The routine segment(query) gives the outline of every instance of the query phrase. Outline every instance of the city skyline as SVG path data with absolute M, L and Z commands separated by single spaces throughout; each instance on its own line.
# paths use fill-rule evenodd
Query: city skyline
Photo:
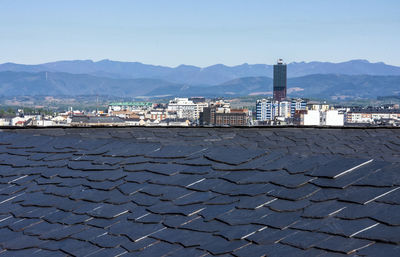
M 394 65 L 400 66 L 400 53 L 394 50 L 400 42 L 400 35 L 394 31 L 400 26 L 400 18 L 397 13 L 400 3 L 392 0 L 383 2 L 375 0 L 359 1 L 287 1 L 280 3 L 269 1 L 253 1 L 249 2 L 235 1 L 153 1 L 149 2 L 129 1 L 89 1 L 81 2 L 75 1 L 61 2 L 39 0 L 34 2 L 4 0 L 0 5 L 0 32 L 3 36 L 0 46 L 1 55 L 0 63 L 8 62 L 34 64 L 61 60 L 92 59 L 96 61 L 106 59 L 125 61 L 135 61 L 172 67 L 182 64 L 189 64 L 203 67 L 219 63 L 232 66 L 244 63 L 271 63 L 279 57 L 285 59 L 287 63 L 303 61 L 307 62 L 314 61 L 340 62 L 355 59 L 366 59 L 372 62 L 383 62 Z

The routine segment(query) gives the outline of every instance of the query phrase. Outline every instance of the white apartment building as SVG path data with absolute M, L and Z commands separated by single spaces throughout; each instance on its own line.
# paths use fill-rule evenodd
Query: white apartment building
M 314 126 L 343 126 L 344 124 L 344 114 L 338 112 L 340 111 L 336 110 L 308 110 L 306 114 L 304 114 L 303 119 L 303 125 Z
M 344 124 L 344 114 L 338 112 L 340 111 L 337 110 L 327 110 L 326 112 L 322 112 L 323 116 L 323 121 L 322 119 L 323 125 L 330 126 L 343 126 Z
M 262 100 L 257 100 L 256 105 L 256 119 L 260 121 L 266 121 L 273 120 L 276 118 L 284 119 L 289 118 L 293 116 L 295 110 L 303 108 L 302 101 L 298 105 L 296 101 L 275 101 L 271 99 L 260 99 Z
M 204 107 L 208 107 L 208 103 L 195 103 L 187 98 L 175 98 L 174 100 L 170 100 L 169 104 L 168 105 L 168 112 L 176 112 L 178 118 L 183 119 L 181 118 L 192 120 L 198 120 L 200 116 L 200 112 L 202 112 Z
M 320 111 L 318 110 L 308 110 L 306 114 L 304 114 L 303 121 L 303 125 L 308 126 L 319 126 L 320 124 Z

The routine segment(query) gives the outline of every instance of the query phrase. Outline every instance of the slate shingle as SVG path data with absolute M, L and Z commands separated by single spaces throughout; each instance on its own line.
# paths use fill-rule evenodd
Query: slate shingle
M 0 256 L 119 256 L 211 256 L 343 256 L 347 255 L 386 256 L 397 256 L 400 242 L 398 213 L 400 204 L 399 144 L 398 130 L 366 129 L 355 130 L 284 128 L 256 128 L 250 129 L 228 128 L 129 128 L 113 129 L 75 128 L 77 129 L 0 130 L 0 239 Z

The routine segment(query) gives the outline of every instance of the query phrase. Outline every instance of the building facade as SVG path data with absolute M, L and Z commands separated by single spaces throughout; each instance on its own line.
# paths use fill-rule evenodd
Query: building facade
M 125 124 L 124 120 L 119 117 L 115 116 L 73 116 L 70 123 L 71 126 L 124 126 Z
M 321 110 L 309 109 L 311 110 L 307 110 L 302 113 L 301 121 L 300 125 L 311 126 L 344 126 L 344 114 L 339 112 L 338 110 L 329 109 L 327 110 Z
M 203 110 L 203 108 L 208 106 L 208 104 L 203 102 L 197 102 L 195 103 L 191 100 L 187 98 L 174 98 L 176 99 L 170 101 L 168 105 L 168 111 L 176 112 L 177 116 L 177 118 L 182 119 L 188 119 L 192 121 L 198 120 L 200 118 L 200 114 Z
M 362 123 L 366 123 L 373 124 L 378 122 L 382 120 L 389 120 L 400 121 L 400 109 L 389 109 L 371 108 L 369 109 L 352 109 L 347 112 L 346 117 L 346 123 L 353 124 Z
M 277 63 L 273 67 L 273 99 L 276 101 L 281 101 L 287 97 L 287 66 L 283 61 L 282 59 L 279 59 Z
M 305 110 L 307 109 L 307 100 L 299 98 L 297 99 L 292 99 L 291 104 L 291 117 L 294 117 L 296 111 Z
M 294 117 L 296 110 L 305 110 L 307 105 L 307 101 L 302 99 L 294 99 L 290 100 L 290 99 L 282 101 L 276 101 L 272 99 L 262 99 L 256 101 L 256 120 L 261 121 L 270 121 L 275 119 L 279 117 L 281 119 L 286 119 Z
M 218 108 L 216 105 L 211 107 L 206 107 L 204 108 L 200 118 L 200 123 L 203 125 L 227 126 L 247 126 L 249 123 L 248 117 L 249 117 L 248 113 L 248 109 L 229 109 L 229 110 Z
M 277 103 L 270 99 L 262 99 L 256 101 L 256 120 L 261 121 L 266 121 L 273 120 L 277 113 L 278 108 Z
M 146 110 L 152 107 L 153 105 L 153 103 L 147 102 L 116 102 L 114 103 L 110 103 L 108 107 L 108 110 L 111 111 L 120 111 L 124 110 L 135 111 Z

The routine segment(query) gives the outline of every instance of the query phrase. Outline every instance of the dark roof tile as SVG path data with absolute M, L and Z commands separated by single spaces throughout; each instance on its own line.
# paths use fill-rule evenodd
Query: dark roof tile
M 368 165 L 363 166 L 350 172 L 338 177 L 334 179 L 330 178 L 326 178 L 320 177 L 315 180 L 314 179 L 311 183 L 324 188 L 335 188 L 342 189 L 347 187 L 353 184 L 362 179 L 370 174 L 375 172 L 385 166 L 387 166 L 387 163 L 385 162 L 374 161 Z
M 98 247 L 88 242 L 81 241 L 77 240 L 71 240 L 67 242 L 69 243 L 63 244 L 60 249 L 67 253 L 75 256 L 79 256 L 92 255 L 96 253 L 101 251 L 101 248 Z
M 380 257 L 378 256 L 387 257 L 395 257 L 400 256 L 400 246 L 396 246 L 385 244 L 379 243 L 375 243 L 375 244 L 357 251 L 357 254 L 359 254 L 363 256 L 375 256 Z
M 279 212 L 289 212 L 298 211 L 302 210 L 308 206 L 309 206 L 313 203 L 307 199 L 296 201 L 295 201 L 280 199 L 274 198 L 277 200 L 272 200 L 272 201 L 268 206 L 271 210 Z
M 25 229 L 40 223 L 44 221 L 43 220 L 34 218 L 35 219 L 22 219 L 15 221 L 15 222 L 8 225 L 8 228 L 14 231 L 22 231 Z
M 365 186 L 379 187 L 383 187 L 400 186 L 400 176 L 398 175 L 400 168 L 400 164 L 395 164 L 397 165 L 387 165 L 373 173 L 370 174 L 354 183 L 354 185 Z
M 271 212 L 270 210 L 271 213 L 262 217 L 259 219 L 253 221 L 253 223 L 263 225 L 265 225 L 269 227 L 280 229 L 284 229 L 288 227 L 293 224 L 297 223 L 301 218 L 300 217 L 301 212 L 281 212 L 283 213 L 275 212 Z
M 232 228 L 230 226 L 222 222 L 215 220 L 207 221 L 202 218 L 199 216 L 194 219 L 180 226 L 180 228 L 199 232 L 204 232 L 213 233 L 224 230 L 228 228 Z
M 316 229 L 318 231 L 334 235 L 338 235 L 348 237 L 353 237 L 358 234 L 362 231 L 370 229 L 380 224 L 375 221 L 368 219 L 349 220 L 337 219 L 326 219 L 321 222 L 323 225 Z
M 232 211 L 218 217 L 217 219 L 221 221 L 230 225 L 245 225 L 247 224 L 254 223 L 263 225 L 265 217 L 267 217 L 273 213 L 272 211 L 267 208 L 264 207 L 253 210 L 243 209 L 236 209 Z
M 339 200 L 362 204 L 366 204 L 376 200 L 384 196 L 394 192 L 400 189 L 400 187 L 390 188 L 368 187 L 361 187 L 351 186 L 343 191 L 341 195 L 338 198 Z
M 269 245 L 274 244 L 279 242 L 288 236 L 296 232 L 296 231 L 291 230 L 289 229 L 285 229 L 283 230 L 266 227 L 266 228 L 262 229 L 258 232 L 254 233 L 254 234 L 247 237 L 247 240 L 254 242 L 257 244 L 262 245 Z
M 291 189 L 282 187 L 274 187 L 276 188 L 267 194 L 271 196 L 281 199 L 296 201 L 306 199 L 313 195 L 322 189 L 311 184 L 307 184 L 303 186 L 295 189 Z
M 348 204 L 347 204 L 343 202 L 339 202 L 335 200 L 331 200 L 333 201 L 328 201 L 324 202 L 316 203 L 313 204 L 304 209 L 304 211 L 302 215 L 303 217 L 312 218 L 323 218 L 335 215 L 343 210 L 347 208 Z
M 352 238 L 345 238 L 338 236 L 332 236 L 327 239 L 319 242 L 315 245 L 315 247 L 323 250 L 327 250 L 340 253 L 349 254 L 356 252 L 358 250 L 362 249 L 371 245 L 375 242 L 371 241 Z
M 394 226 L 400 226 L 400 215 L 393 215 L 393 213 L 400 213 L 400 205 L 392 205 L 381 203 L 373 202 L 365 205 L 358 205 L 352 206 L 348 208 L 343 209 L 337 216 L 344 219 L 353 219 L 370 218 L 380 222 L 388 224 Z
M 236 165 L 248 162 L 254 159 L 266 154 L 266 151 L 259 149 L 247 149 L 231 147 L 214 147 L 207 151 L 204 156 L 208 159 L 218 162 L 234 165 Z
M 139 253 L 135 253 L 130 256 L 140 256 L 142 257 L 147 256 L 149 257 L 167 255 L 172 254 L 177 251 L 183 248 L 180 246 L 175 244 L 171 244 L 160 241 L 156 243 L 145 248 L 141 251 Z
M 329 235 L 323 233 L 319 233 L 303 231 L 298 231 L 293 233 L 292 233 L 280 241 L 281 242 L 288 245 L 306 250 L 314 246 L 318 243 L 329 238 Z
M 127 250 L 121 247 L 117 247 L 115 248 L 101 248 L 101 250 L 97 252 L 93 255 L 91 256 L 101 257 L 118 256 L 122 256 L 126 254 L 127 254 Z
M 400 205 L 398 174 L 398 130 L 346 129 L 255 128 L 251 129 L 221 128 L 67 128 L 63 129 L 17 130 L 0 130 L 0 238 L 0 255 L 29 256 L 73 255 L 80 256 L 165 256 L 204 256 L 208 255 L 231 256 L 343 256 L 347 254 L 378 256 L 385 253 L 397 256 L 399 224 L 396 214 Z
M 202 257 L 209 255 L 208 253 L 199 249 L 195 248 L 181 248 L 171 253 L 170 252 L 168 256 L 173 257 L 188 256 L 197 257 L 204 256 Z
M 253 244 L 244 245 L 246 246 L 242 247 L 234 252 L 233 255 L 237 257 L 241 257 L 254 256 L 265 256 L 266 252 L 265 246 L 261 246 L 256 244 L 251 243 Z
M 372 163 L 373 159 L 357 158 L 343 158 L 337 157 L 336 159 L 329 162 L 321 166 L 317 169 L 313 171 L 306 173 L 313 176 L 320 177 L 322 177 L 334 179 L 356 170 L 362 167 L 371 163 Z
M 88 215 L 92 217 L 100 218 L 109 219 L 115 218 L 121 215 L 125 214 L 129 212 L 129 208 L 127 206 L 123 205 L 102 204 L 102 205 L 91 210 L 86 213 Z
M 142 250 L 149 246 L 150 246 L 159 242 L 160 242 L 159 240 L 148 237 L 137 242 L 127 241 L 122 243 L 121 246 L 121 247 L 125 249 L 129 252 L 137 253 L 137 252 Z
M 89 241 L 93 244 L 97 245 L 98 247 L 105 248 L 116 248 L 120 246 L 123 242 L 127 242 L 129 240 L 125 237 L 119 236 L 115 236 L 107 234 L 107 232 L 104 232 L 104 233 L 95 237 L 90 239 Z M 123 251 L 122 251 L 120 252 L 125 252 Z
M 363 239 L 374 240 L 382 242 L 397 244 L 399 244 L 400 242 L 400 233 L 398 233 L 398 227 L 393 226 L 389 226 L 382 224 L 378 224 L 374 226 L 372 226 L 368 229 L 361 231 L 353 237 L 355 237 Z
M 88 228 L 82 225 L 74 225 L 72 226 L 65 226 L 62 228 L 61 229 L 53 230 L 47 233 L 42 234 L 39 238 L 43 240 L 61 240 L 67 238 L 72 235 L 80 232 Z
M 159 240 L 167 242 L 173 244 L 180 244 L 184 246 L 185 247 L 195 247 L 200 246 L 202 242 L 207 241 L 213 236 L 210 233 L 192 231 L 180 229 L 166 229 L 162 231 L 153 235 L 152 237 Z
M 219 230 L 218 232 L 214 233 L 214 235 L 217 235 L 222 237 L 229 241 L 237 240 L 241 240 L 245 239 L 259 231 L 266 228 L 265 226 L 259 225 L 250 224 L 248 225 L 237 225 L 233 227 L 232 226 L 226 227 L 226 229 Z
M 115 224 L 111 226 L 109 230 L 110 234 L 127 236 L 130 240 L 136 242 L 146 238 L 149 236 L 166 229 L 163 225 L 159 224 L 150 224 L 136 223 L 127 221 L 123 221 Z
M 215 236 L 204 242 L 201 242 L 201 246 L 197 247 L 200 249 L 206 250 L 207 251 L 214 255 L 218 255 L 230 253 L 235 251 L 249 244 L 249 243 L 243 240 L 237 241 L 228 241 L 220 237 Z

